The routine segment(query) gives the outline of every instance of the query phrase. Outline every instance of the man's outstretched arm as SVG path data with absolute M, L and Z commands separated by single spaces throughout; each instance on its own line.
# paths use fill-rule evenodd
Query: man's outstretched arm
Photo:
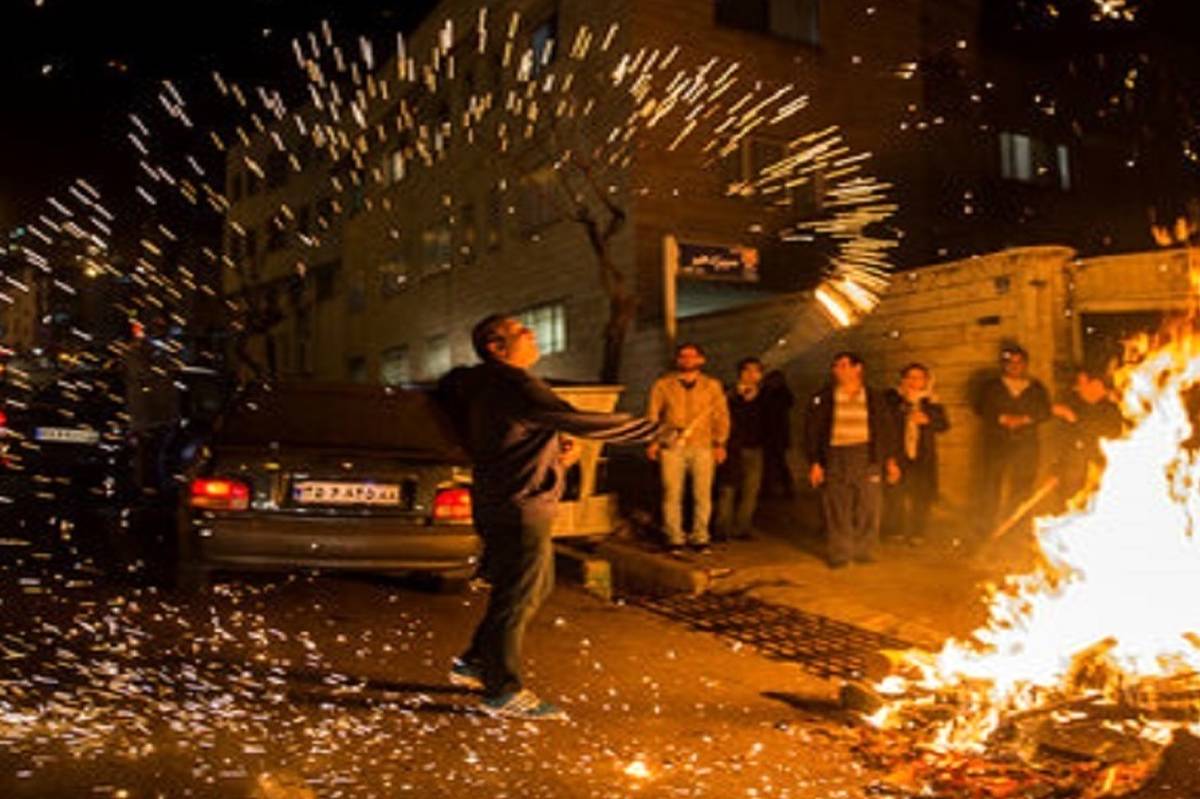
M 626 413 L 609 413 L 578 410 L 544 386 L 531 385 L 525 396 L 527 404 L 521 418 L 528 423 L 581 437 L 613 443 L 647 443 L 664 438 L 664 428 L 658 423 L 649 419 L 635 417 Z

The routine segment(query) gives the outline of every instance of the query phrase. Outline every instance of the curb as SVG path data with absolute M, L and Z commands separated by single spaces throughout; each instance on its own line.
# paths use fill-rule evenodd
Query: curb
M 606 540 L 595 547 L 595 555 L 610 563 L 613 588 L 620 592 L 627 593 L 657 596 L 685 593 L 695 595 L 705 592 L 711 586 L 711 579 L 707 571 L 683 562 L 676 561 L 632 545 Z

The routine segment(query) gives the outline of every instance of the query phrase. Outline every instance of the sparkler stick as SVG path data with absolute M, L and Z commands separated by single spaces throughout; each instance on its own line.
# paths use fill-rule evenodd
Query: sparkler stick
M 1051 476 L 1024 502 L 1014 510 L 1012 514 L 1003 521 L 991 534 L 990 540 L 994 541 L 1004 536 L 1012 529 L 1059 485 L 1059 477 Z

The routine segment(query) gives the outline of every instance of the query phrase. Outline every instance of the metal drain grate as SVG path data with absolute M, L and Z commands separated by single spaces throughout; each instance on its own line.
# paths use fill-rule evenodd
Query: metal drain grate
M 707 632 L 751 646 L 769 656 L 798 663 L 806 670 L 823 678 L 834 677 L 853 679 L 861 677 L 869 653 L 883 649 L 902 649 L 911 646 L 902 640 L 790 607 L 770 604 L 741 593 L 706 593 L 698 596 L 642 597 L 630 599 L 630 603 L 687 625 L 694 630 Z

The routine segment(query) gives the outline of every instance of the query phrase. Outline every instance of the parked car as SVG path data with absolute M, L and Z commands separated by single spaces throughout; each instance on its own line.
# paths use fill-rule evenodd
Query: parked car
M 21 526 L 40 516 L 96 512 L 105 507 L 117 507 L 130 489 L 123 387 L 120 376 L 111 370 L 83 369 L 57 372 L 36 383 L 10 371 L 0 397 L 0 506 Z
M 179 500 L 177 575 L 185 589 L 204 586 L 214 572 L 308 569 L 365 571 L 381 573 L 426 572 L 459 581 L 473 574 L 481 545 L 472 524 L 469 462 L 428 393 L 379 386 L 287 383 L 261 386 L 242 393 L 223 410 L 186 476 L 187 484 Z

